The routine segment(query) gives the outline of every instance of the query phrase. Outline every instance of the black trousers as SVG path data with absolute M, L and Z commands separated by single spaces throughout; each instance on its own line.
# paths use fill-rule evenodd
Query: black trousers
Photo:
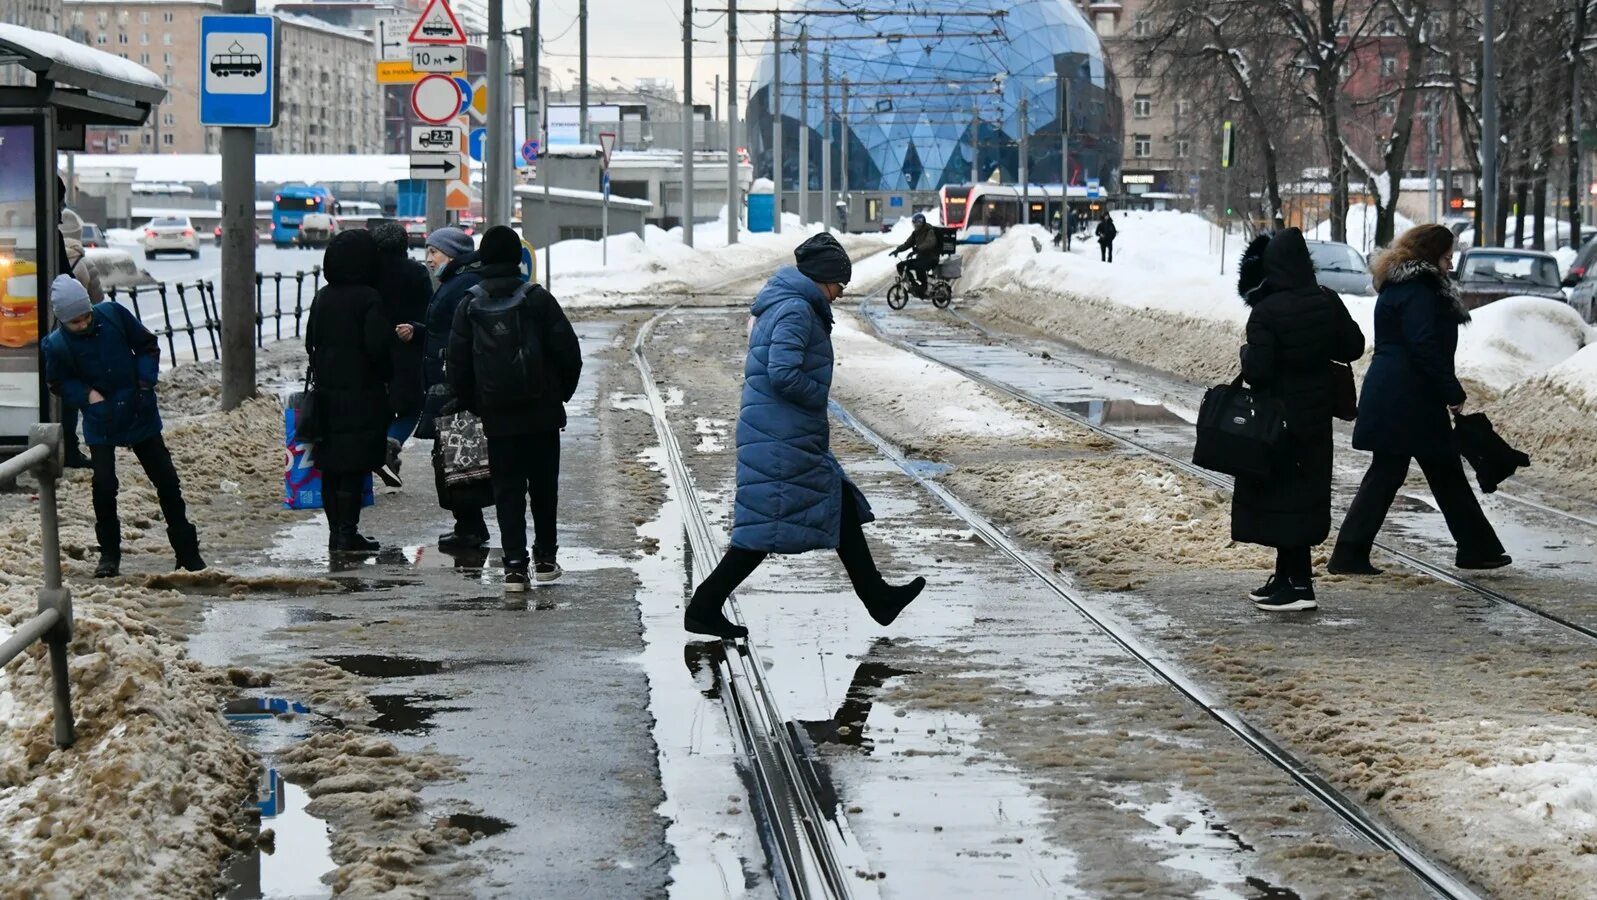
M 1280 577 L 1307 580 L 1312 578 L 1312 562 L 1311 549 L 1307 547 L 1293 547 L 1291 548 L 1278 548 L 1275 574 Z
M 867 601 L 872 593 L 884 583 L 864 536 L 859 514 L 852 493 L 845 488 L 843 495 L 838 553 L 857 595 Z M 715 569 L 695 591 L 692 604 L 719 608 L 730 595 L 768 556 L 766 552 L 730 547 Z
M 1459 557 L 1469 559 L 1491 557 L 1505 552 L 1494 529 L 1486 518 L 1468 481 L 1459 456 L 1451 454 L 1417 458 L 1456 544 Z M 1406 478 L 1412 460 L 1408 456 L 1376 453 L 1344 520 L 1337 541 L 1337 545 L 1367 550 L 1376 538 L 1392 503 Z
M 1101 241 L 1100 245 L 1101 261 L 1112 263 L 1113 257 L 1113 241 Z
M 96 522 L 96 535 L 102 553 L 120 554 L 121 533 L 118 509 L 119 482 L 116 467 L 116 447 L 111 445 L 90 445 L 92 460 L 92 499 Z M 160 507 L 170 535 L 190 529 L 179 479 L 170 452 L 159 434 L 130 447 L 156 490 Z
M 557 521 L 560 454 L 559 431 L 545 432 L 488 438 L 489 459 L 494 497 L 506 566 L 525 566 L 528 562 L 526 539 L 526 515 L 530 504 L 534 530 L 533 561 L 554 562 L 557 550 Z
M 61 420 L 66 456 L 69 460 L 81 452 L 78 432 L 80 416 L 78 408 L 67 403 L 63 400 L 61 407 Z

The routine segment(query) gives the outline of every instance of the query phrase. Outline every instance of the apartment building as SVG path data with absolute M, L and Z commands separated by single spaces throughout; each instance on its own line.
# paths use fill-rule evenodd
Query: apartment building
M 202 127 L 199 122 L 200 22 L 202 16 L 221 13 L 220 0 L 68 0 L 62 5 L 66 36 L 141 64 L 165 79 L 169 95 L 143 128 L 94 130 L 88 134 L 87 151 L 111 153 L 219 153 L 220 129 Z M 376 50 L 369 36 L 313 19 L 279 14 L 279 118 L 277 128 L 258 131 L 257 147 L 261 153 L 320 154 L 381 153 L 382 106 L 373 75 Z
M 62 0 L 0 0 L 0 22 L 18 25 L 23 27 L 54 34 L 60 33 Z M 21 66 L 0 66 L 0 86 L 19 86 L 27 75 Z

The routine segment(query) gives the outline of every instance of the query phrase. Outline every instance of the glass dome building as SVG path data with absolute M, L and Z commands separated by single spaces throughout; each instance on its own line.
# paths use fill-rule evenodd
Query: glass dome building
M 1117 185 L 1121 161 L 1122 114 L 1118 86 L 1098 37 L 1071 0 L 921 0 L 873 5 L 904 10 L 890 15 L 822 15 L 847 8 L 840 0 L 804 0 L 782 15 L 780 103 L 773 102 L 773 43 L 758 64 L 748 107 L 749 146 L 757 177 L 772 177 L 773 108 L 782 114 L 783 190 L 798 189 L 800 140 L 809 140 L 809 188 L 820 189 L 823 128 L 832 128 L 834 181 L 854 191 L 934 190 L 943 185 L 971 183 L 974 152 L 978 180 L 1019 181 L 1021 130 L 1030 131 L 1029 181 L 1054 185 L 1061 181 L 1060 83 L 1070 92 L 1070 185 L 1098 179 L 1107 193 Z M 801 29 L 809 35 L 807 77 L 798 44 Z M 829 57 L 830 103 L 823 103 L 823 77 Z M 845 135 L 848 143 L 846 182 L 841 171 Z M 1005 9 L 1002 18 L 983 14 Z

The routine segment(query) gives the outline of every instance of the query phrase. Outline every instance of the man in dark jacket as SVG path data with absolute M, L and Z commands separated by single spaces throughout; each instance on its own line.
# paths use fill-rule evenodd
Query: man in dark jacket
M 58 276 L 51 288 L 51 307 L 57 326 L 43 342 L 46 383 L 64 402 L 82 410 L 84 438 L 92 456 L 95 523 L 100 555 L 95 577 L 114 577 L 120 573 L 121 533 L 117 504 L 118 486 L 115 455 L 118 446 L 131 448 L 155 488 L 179 569 L 199 571 L 207 567 L 200 554 L 196 530 L 188 520 L 179 478 L 164 440 L 155 389 L 159 373 L 158 340 L 129 311 L 112 301 L 93 306 L 85 288 L 69 275 Z
M 567 421 L 564 405 L 575 393 L 582 367 L 580 346 L 574 331 L 555 298 L 538 284 L 523 282 L 520 271 L 522 244 L 514 230 L 496 225 L 485 233 L 478 256 L 482 264 L 482 282 L 468 292 L 456 311 L 448 353 L 447 376 L 460 405 L 480 418 L 487 441 L 494 497 L 502 537 L 506 593 L 521 593 L 530 585 L 526 539 L 526 512 L 530 501 L 534 525 L 531 578 L 540 583 L 554 582 L 563 572 L 556 561 L 560 434 Z
M 925 297 L 927 282 L 927 274 L 937 266 L 940 255 L 940 239 L 936 228 L 930 225 L 923 214 L 917 213 L 913 216 L 914 228 L 910 236 L 890 254 L 895 257 L 906 251 L 911 251 L 910 258 L 898 264 L 900 274 L 907 272 L 913 276 L 912 287 L 918 296 Z
M 377 224 L 371 231 L 380 253 L 378 282 L 385 318 L 395 324 L 396 335 L 402 333 L 405 324 L 423 318 L 432 293 L 431 280 L 425 266 L 408 256 L 408 237 L 403 226 L 396 221 L 389 220 Z M 387 455 L 377 474 L 391 487 L 401 487 L 399 454 L 416 427 L 421 411 L 424 391 L 422 369 L 423 343 L 413 340 L 398 340 L 393 343 L 392 375 L 389 384 L 389 403 L 393 418 L 387 430 Z
M 481 282 L 481 264 L 471 237 L 458 228 L 447 227 L 434 231 L 427 239 L 427 264 L 436 274 L 438 285 L 426 307 L 424 318 L 397 326 L 400 340 L 422 345 L 424 400 L 416 436 L 430 440 L 436 438 L 435 420 L 453 397 L 444 370 L 456 309 L 469 291 Z M 492 487 L 485 480 L 451 488 L 444 480 L 441 450 L 435 446 L 432 458 L 438 504 L 452 513 L 455 527 L 438 537 L 440 549 L 471 552 L 485 548 L 490 538 L 482 510 L 493 503 Z
M 1095 232 L 1100 244 L 1101 261 L 1112 263 L 1113 259 L 1113 247 L 1118 231 L 1110 213 L 1106 211 L 1102 219 L 1098 224 Z
M 828 400 L 833 371 L 832 306 L 842 295 L 853 271 L 847 252 L 831 234 L 817 234 L 795 250 L 796 267 L 780 268 L 755 298 L 737 429 L 737 486 L 730 546 L 710 576 L 697 587 L 683 617 L 685 631 L 728 639 L 748 637 L 747 629 L 728 620 L 722 609 L 729 595 L 771 554 L 835 548 L 856 593 L 874 620 L 888 626 L 925 587 L 924 577 L 899 586 L 886 583 L 873 559 L 861 526 L 874 518 L 865 496 L 846 476 L 829 448 Z
M 1276 569 L 1263 586 L 1249 595 L 1257 607 L 1270 611 L 1316 609 L 1312 583 L 1311 550 L 1329 535 L 1332 470 L 1332 360 L 1349 363 L 1364 354 L 1364 336 L 1335 292 L 1319 287 L 1302 232 L 1294 228 L 1256 238 L 1244 254 L 1239 275 L 1239 294 L 1251 308 L 1242 355 L 1242 373 L 1257 394 L 1278 402 L 1285 424 L 1281 457 L 1271 478 L 1237 477 L 1233 496 L 1232 539 L 1277 548 Z

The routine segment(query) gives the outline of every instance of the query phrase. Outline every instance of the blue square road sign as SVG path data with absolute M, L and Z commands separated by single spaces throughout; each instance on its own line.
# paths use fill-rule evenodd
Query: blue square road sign
M 270 128 L 275 126 L 277 114 L 277 63 L 275 19 L 270 16 L 244 15 L 209 15 L 202 17 L 200 67 L 200 121 L 206 126 Z

